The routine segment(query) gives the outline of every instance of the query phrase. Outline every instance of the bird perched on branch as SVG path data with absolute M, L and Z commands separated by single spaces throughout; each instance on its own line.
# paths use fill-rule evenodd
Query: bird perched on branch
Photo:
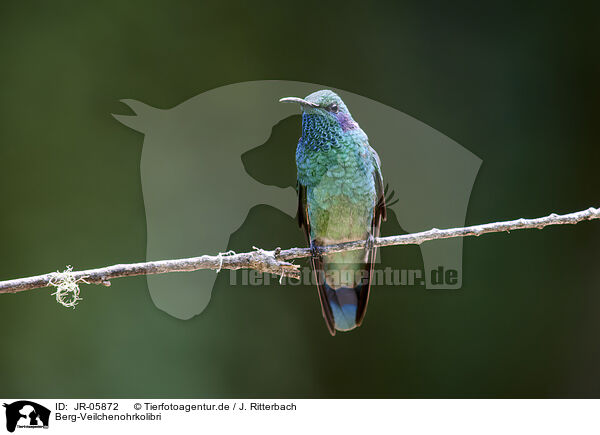
M 354 120 L 341 98 L 329 89 L 312 93 L 303 99 L 295 97 L 282 98 L 280 102 L 292 102 L 300 104 L 302 111 L 302 134 L 296 150 L 298 205 L 298 221 L 306 236 L 312 251 L 311 263 L 316 279 L 323 315 L 331 335 L 335 335 L 336 331 L 349 331 L 361 325 L 367 308 L 376 249 L 373 245 L 374 237 L 378 237 L 381 221 L 386 219 L 386 209 L 380 159 L 375 151 L 369 144 L 367 136 Z M 363 250 L 356 250 L 321 256 L 319 250 L 321 246 L 356 240 L 367 240 L 367 247 Z

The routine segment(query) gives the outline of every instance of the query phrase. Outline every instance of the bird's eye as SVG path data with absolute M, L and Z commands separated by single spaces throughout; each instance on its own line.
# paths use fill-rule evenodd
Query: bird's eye
M 328 106 L 328 110 L 333 113 L 337 113 L 339 109 L 338 105 L 336 103 L 332 103 L 332 104 Z

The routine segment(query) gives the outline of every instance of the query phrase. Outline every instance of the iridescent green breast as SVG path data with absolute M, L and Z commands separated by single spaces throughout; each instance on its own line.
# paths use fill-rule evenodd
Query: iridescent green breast
M 299 142 L 296 154 L 299 182 L 307 188 L 307 205 L 312 239 L 320 239 L 325 243 L 333 243 L 364 238 L 370 229 L 371 221 L 376 195 L 373 173 L 374 168 L 368 148 L 367 138 L 363 131 L 359 128 L 344 132 L 334 126 L 327 125 L 327 118 L 304 114 L 303 120 L 303 136 Z

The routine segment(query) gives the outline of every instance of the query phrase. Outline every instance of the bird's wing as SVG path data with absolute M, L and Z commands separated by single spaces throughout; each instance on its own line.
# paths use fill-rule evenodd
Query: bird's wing
M 376 190 L 376 202 L 374 208 L 371 229 L 371 233 L 374 238 L 379 237 L 381 221 L 386 221 L 386 213 L 385 194 L 380 160 L 378 154 L 371 146 L 367 144 L 368 149 L 371 154 L 372 161 L 374 170 L 372 174 L 374 179 Z M 370 291 L 371 279 L 373 272 L 377 249 L 374 247 L 368 254 L 367 261 L 365 265 L 366 278 L 362 287 L 358 295 L 358 299 L 356 319 L 357 326 L 360 326 L 366 313 Z
M 386 222 L 387 216 L 387 210 L 385 198 L 385 191 L 381 169 L 381 161 L 376 151 L 368 144 L 368 148 L 371 154 L 373 163 L 374 170 L 373 174 L 375 182 L 376 190 L 377 194 L 378 202 L 375 208 L 375 211 L 380 214 L 382 220 Z
M 335 335 L 334 319 L 332 310 L 327 300 L 327 294 L 325 286 L 325 280 L 323 274 L 323 261 L 321 257 L 311 257 L 311 263 L 316 279 L 320 303 L 321 303 L 322 313 L 329 331 L 332 336 Z M 308 210 L 306 186 L 304 186 L 298 181 L 297 191 L 298 189 L 298 224 L 303 230 L 308 244 L 311 245 L 310 230 L 310 223 L 308 214 Z
M 310 226 L 308 218 L 307 197 L 306 186 L 302 185 L 298 179 L 297 184 L 298 203 L 297 214 L 297 218 L 299 227 L 302 228 L 305 235 L 308 243 L 310 243 Z

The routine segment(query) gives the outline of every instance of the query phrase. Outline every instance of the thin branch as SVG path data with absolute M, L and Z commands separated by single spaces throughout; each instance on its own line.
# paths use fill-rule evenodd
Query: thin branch
M 307 248 L 294 248 L 283 250 L 279 248 L 269 251 L 255 248 L 252 252 L 238 254 L 231 252 L 214 256 L 205 255 L 197 257 L 128 264 L 120 264 L 94 269 L 71 272 L 71 277 L 76 280 L 84 279 L 86 283 L 110 285 L 110 280 L 123 277 L 159 274 L 210 269 L 219 271 L 223 269 L 253 269 L 266 273 L 297 278 L 299 277 L 299 265 L 290 263 L 289 260 L 311 256 L 311 250 Z M 551 225 L 574 224 L 587 220 L 600 219 L 600 208 L 588 208 L 590 209 L 563 215 L 552 214 L 548 216 L 534 219 L 522 219 L 485 224 L 459 228 L 443 229 L 434 229 L 417 233 L 376 238 L 373 246 L 382 247 L 396 245 L 415 244 L 419 245 L 427 241 L 459 237 L 476 236 L 489 233 L 536 228 L 540 229 Z M 56 272 L 42 275 L 5 281 L 0 281 L 0 293 L 14 293 L 54 285 L 54 280 L 60 277 L 61 273 Z M 367 243 L 363 240 L 319 247 L 319 253 L 325 255 L 364 248 Z

